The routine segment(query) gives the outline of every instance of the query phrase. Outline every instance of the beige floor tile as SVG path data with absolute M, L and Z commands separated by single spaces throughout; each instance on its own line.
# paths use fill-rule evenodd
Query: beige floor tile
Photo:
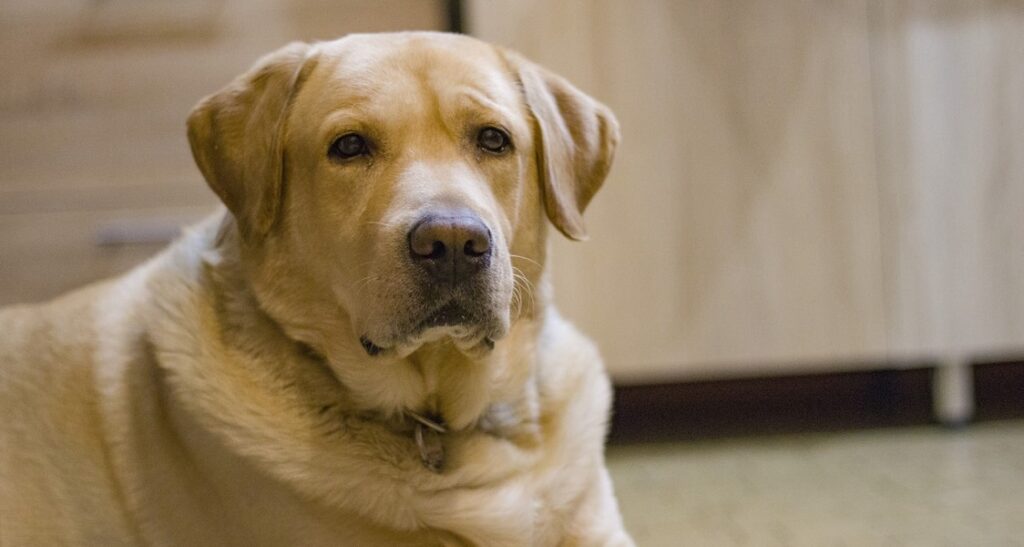
M 608 460 L 627 525 L 640 546 L 866 546 L 1001 546 L 1024 545 L 1024 421 L 979 424 L 958 432 L 930 427 L 643 446 L 610 447 Z

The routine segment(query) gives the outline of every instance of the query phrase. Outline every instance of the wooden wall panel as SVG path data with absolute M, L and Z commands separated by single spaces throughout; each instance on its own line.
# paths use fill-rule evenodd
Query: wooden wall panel
M 31 214 L 0 214 L 0 305 L 42 301 L 96 280 L 123 273 L 162 249 L 170 238 L 177 237 L 180 225 L 193 223 L 212 213 L 212 209 L 203 207 L 161 208 L 127 211 L 73 211 Z
M 5 0 L 0 3 L 0 171 L 0 305 L 46 298 L 87 282 L 127 269 L 162 246 L 149 242 L 153 233 L 171 234 L 168 223 L 191 221 L 217 204 L 193 162 L 186 138 L 185 119 L 201 97 L 222 87 L 261 56 L 293 40 L 333 39 L 349 32 L 414 29 L 444 30 L 447 24 L 442 0 L 255 0 L 235 3 L 224 0 L 106 0 L 102 2 L 69 2 L 58 0 Z M 111 226 L 138 231 L 121 246 L 97 246 Z
M 873 52 L 876 76 L 884 232 L 890 343 L 894 354 L 966 359 L 979 356 L 1018 356 L 1024 353 L 1024 6 L 1021 2 L 936 0 L 897 2 L 874 0 L 870 4 L 876 35 Z
M 830 2 L 607 1 L 550 3 L 482 0 L 470 3 L 469 29 L 480 37 L 507 44 L 570 78 L 617 111 L 625 137 L 612 176 L 586 216 L 593 238 L 585 244 L 555 243 L 556 295 L 562 311 L 600 342 L 614 376 L 625 381 L 787 370 L 811 363 L 849 363 L 881 358 L 886 348 L 866 5 L 858 1 Z

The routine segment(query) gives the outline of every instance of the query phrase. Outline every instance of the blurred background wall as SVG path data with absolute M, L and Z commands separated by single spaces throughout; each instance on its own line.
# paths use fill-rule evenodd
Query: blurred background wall
M 185 120 L 193 105 L 247 69 L 257 58 L 293 40 L 333 39 L 347 33 L 415 29 L 446 30 L 449 24 L 446 2 L 431 0 L 336 1 L 332 0 L 2 0 L 0 8 L 0 304 L 39 300 L 131 267 L 166 244 L 183 225 L 207 215 L 218 203 L 193 163 L 185 133 Z
M 953 395 L 969 390 L 964 367 L 980 359 L 1024 359 L 1024 2 L 997 0 L 841 0 L 837 1 L 601 0 L 334 1 L 326 0 L 4 0 L 0 10 L 0 304 L 46 298 L 85 282 L 124 270 L 160 248 L 183 224 L 201 217 L 217 203 L 191 161 L 184 131 L 184 118 L 197 99 L 223 85 L 261 55 L 291 40 L 329 39 L 353 31 L 451 28 L 453 21 L 471 34 L 520 50 L 610 105 L 620 117 L 624 139 L 611 177 L 586 216 L 592 239 L 584 245 L 555 240 L 556 295 L 563 312 L 599 342 L 615 379 L 622 385 L 943 364 Z
M 970 376 L 963 367 L 980 359 L 1021 359 L 1024 344 L 1024 3 L 1011 1 L 909 0 L 774 1 L 648 0 L 643 2 L 470 0 L 467 20 L 470 32 L 516 49 L 564 74 L 613 108 L 623 125 L 623 144 L 609 182 L 587 215 L 593 239 L 582 247 L 559 242 L 555 269 L 560 307 L 601 342 L 616 377 L 625 384 L 938 364 L 936 400 L 954 414 L 967 411 Z

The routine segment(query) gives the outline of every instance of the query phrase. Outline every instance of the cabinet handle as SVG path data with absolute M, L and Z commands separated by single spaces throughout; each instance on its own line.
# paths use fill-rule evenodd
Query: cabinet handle
M 182 226 L 189 223 L 192 219 L 176 218 L 148 218 L 140 219 L 124 218 L 105 222 L 98 227 L 95 234 L 96 245 L 101 247 L 114 246 L 143 245 L 163 244 L 172 241 L 181 233 Z

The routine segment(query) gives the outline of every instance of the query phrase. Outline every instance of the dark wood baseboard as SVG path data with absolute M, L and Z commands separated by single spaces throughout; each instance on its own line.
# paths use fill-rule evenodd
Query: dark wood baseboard
M 448 31 L 455 33 L 465 33 L 464 20 L 464 8 L 461 0 L 446 0 L 445 4 L 446 14 L 448 21 Z
M 922 365 L 916 368 L 884 369 L 842 373 L 643 385 L 616 386 L 614 408 L 609 443 L 659 442 L 787 433 L 837 431 L 854 429 L 904 426 L 934 423 L 931 388 L 932 366 Z M 979 363 L 973 367 L 977 405 L 975 421 L 1024 417 L 1024 362 Z
M 976 419 L 980 421 L 1024 418 L 1024 361 L 1011 361 L 1009 362 L 999 362 L 979 363 L 974 366 L 974 376 L 975 394 L 977 406 Z

